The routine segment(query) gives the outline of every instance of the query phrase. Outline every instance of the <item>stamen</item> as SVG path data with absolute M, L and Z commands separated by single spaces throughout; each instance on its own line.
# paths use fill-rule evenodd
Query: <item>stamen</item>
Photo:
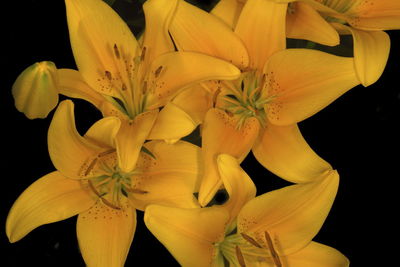
M 147 81 L 144 81 L 143 84 L 142 90 L 142 94 L 145 95 L 147 91 Z
M 140 60 L 143 61 L 144 61 L 146 52 L 146 49 L 148 48 L 144 47 L 142 49 L 141 56 Z
M 126 91 L 127 90 L 127 86 L 124 84 L 126 83 L 122 83 L 122 88 L 121 86 L 122 91 Z
M 147 191 L 134 188 L 130 188 L 128 187 L 126 188 L 125 188 L 128 192 L 132 193 L 141 194 L 146 194 L 149 192 Z
M 101 194 L 96 190 L 93 184 L 90 180 L 88 180 L 89 188 L 101 199 L 104 204 L 114 209 L 116 209 L 120 210 L 121 208 L 114 205 L 107 200 L 103 198 Z
M 97 162 L 97 158 L 94 158 L 93 160 L 89 165 L 84 174 L 84 176 L 87 176 L 94 167 Z
M 105 76 L 106 76 L 108 80 L 112 80 L 112 76 L 111 72 L 106 70 L 105 72 Z
M 282 264 L 280 260 L 279 256 L 275 250 L 273 244 L 271 237 L 267 231 L 265 231 L 265 238 L 273 260 L 276 267 L 282 267 Z
M 233 113 L 227 110 L 225 110 L 226 114 L 230 117 L 233 117 L 235 115 Z
M 89 187 L 97 196 L 101 198 L 102 197 L 100 193 L 96 190 L 93 184 L 89 179 L 88 182 Z
M 217 98 L 221 91 L 221 89 L 219 86 L 218 88 L 215 92 L 213 96 L 213 101 L 212 99 L 213 107 L 215 107 L 216 102 Z
M 107 150 L 98 154 L 98 158 L 100 158 L 107 155 L 112 153 L 116 151 L 116 149 L 110 149 L 108 150 Z
M 235 248 L 236 252 L 236 255 L 239 263 L 241 267 L 246 267 L 245 261 L 242 253 L 239 247 L 240 246 L 236 246 Z
M 244 233 L 241 233 L 242 237 L 247 241 L 253 245 L 259 248 L 262 248 L 262 246 L 258 243 L 251 237 Z
M 117 206 L 115 206 L 115 205 L 111 203 L 107 200 L 106 199 L 101 197 L 102 202 L 106 205 L 114 209 L 120 210 L 121 208 Z
M 114 53 L 117 59 L 120 59 L 120 53 L 118 48 L 116 44 L 114 44 Z
M 158 79 L 159 74 L 160 76 L 161 71 L 163 68 L 163 66 L 159 66 L 156 70 L 154 74 L 156 79 L 157 77 Z

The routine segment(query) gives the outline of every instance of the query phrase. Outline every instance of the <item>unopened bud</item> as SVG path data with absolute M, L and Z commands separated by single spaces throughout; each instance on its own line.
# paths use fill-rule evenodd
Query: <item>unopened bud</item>
M 49 61 L 42 61 L 42 62 L 34 64 L 25 69 L 18 77 L 12 87 L 12 92 L 17 110 L 24 113 L 29 119 L 42 118 L 46 117 L 52 109 L 54 109 L 58 102 L 58 82 L 57 69 L 54 63 Z

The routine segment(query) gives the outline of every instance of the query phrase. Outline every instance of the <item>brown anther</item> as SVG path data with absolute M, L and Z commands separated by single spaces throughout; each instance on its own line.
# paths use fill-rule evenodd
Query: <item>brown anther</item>
M 218 88 L 214 93 L 212 101 L 213 105 L 213 107 L 215 107 L 217 98 L 221 91 L 221 89 L 219 86 Z
M 101 198 L 101 197 L 100 193 L 96 190 L 93 184 L 90 180 L 88 180 L 88 184 L 90 189 L 99 197 Z
M 262 248 L 262 246 L 258 243 L 251 237 L 244 233 L 241 233 L 242 237 L 247 241 L 253 245 L 259 248 Z
M 118 48 L 116 44 L 115 43 L 113 49 L 114 47 L 114 53 L 117 59 L 120 59 L 120 53 Z
M 144 81 L 143 83 L 142 94 L 145 95 L 147 91 L 147 81 Z
M 279 256 L 275 250 L 273 244 L 272 239 L 268 232 L 266 230 L 265 233 L 265 238 L 273 260 L 276 267 L 282 267 L 282 264 L 280 260 Z
M 144 61 L 146 52 L 146 47 L 143 47 L 142 49 L 141 56 L 140 60 L 143 61 Z
M 120 210 L 121 208 L 117 206 L 116 206 L 104 198 L 101 197 L 102 202 L 106 205 L 114 209 Z
M 110 149 L 108 150 L 107 150 L 98 154 L 98 158 L 100 158 L 107 155 L 112 153 L 116 151 L 116 149 Z
M 154 76 L 155 74 L 155 78 L 158 78 L 163 68 L 163 66 L 159 66 L 155 71 Z
M 225 110 L 226 114 L 230 117 L 233 117 L 235 115 L 233 113 L 227 110 Z
M 126 91 L 127 90 L 127 86 L 124 84 L 126 83 L 122 83 L 122 88 L 121 86 L 122 91 Z
M 97 162 L 97 158 L 94 158 L 90 164 L 89 165 L 84 174 L 84 176 L 87 176 L 94 167 Z
M 106 76 L 108 80 L 112 80 L 112 76 L 111 72 L 106 70 L 105 72 L 105 76 Z
M 89 188 L 101 199 L 104 204 L 114 209 L 120 210 L 121 208 L 114 205 L 107 200 L 103 198 L 101 194 L 97 191 L 93 184 L 90 180 L 88 180 Z
M 147 191 L 134 188 L 126 188 L 127 191 L 131 193 L 138 194 L 146 194 L 149 192 Z
M 236 246 L 235 248 L 236 252 L 236 255 L 239 263 L 241 267 L 246 267 L 245 261 L 242 253 L 239 247 L 240 246 Z

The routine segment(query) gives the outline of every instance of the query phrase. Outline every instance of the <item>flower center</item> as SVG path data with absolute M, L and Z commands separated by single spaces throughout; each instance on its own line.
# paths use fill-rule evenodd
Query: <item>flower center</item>
M 87 167 L 84 171 L 84 175 L 87 180 L 88 186 L 93 193 L 103 201 L 103 203 L 112 208 L 117 209 L 121 209 L 123 201 L 123 198 L 127 198 L 132 194 L 144 194 L 148 192 L 138 189 L 132 187 L 134 176 L 141 173 L 137 170 L 127 173 L 122 172 L 118 167 L 115 149 L 111 149 L 98 154 L 89 164 L 83 164 Z
M 265 232 L 265 241 L 261 242 L 257 242 L 255 239 L 244 233 L 238 234 L 238 233 L 227 235 L 222 242 L 215 244 L 219 249 L 224 258 L 231 263 L 234 263 L 234 266 L 246 266 L 246 262 L 258 263 L 267 262 L 272 264 L 277 267 L 283 266 L 281 260 L 276 252 L 271 238 L 267 232 Z M 264 246 L 261 244 L 265 244 Z
M 151 81 L 146 80 L 150 77 L 145 77 L 147 65 L 145 62 L 146 54 L 146 47 L 136 50 L 136 54 L 132 56 L 130 51 L 126 51 L 123 46 L 113 44 L 111 49 L 109 49 L 114 67 L 114 72 L 110 69 L 104 71 L 97 80 L 99 82 L 101 90 L 104 94 L 113 96 L 106 99 L 120 112 L 127 116 L 130 119 L 134 119 L 137 115 L 146 111 L 150 107 L 147 107 L 147 101 L 148 95 L 154 92 L 159 85 L 153 79 L 157 79 L 164 70 L 163 66 L 159 66 L 156 70 L 151 73 L 153 76 Z
M 222 97 L 221 95 L 222 101 L 220 108 L 226 110 L 228 114 L 239 116 L 237 127 L 241 128 L 247 118 L 253 117 L 257 118 L 262 126 L 265 126 L 266 122 L 266 114 L 263 106 L 272 100 L 274 96 L 268 96 L 263 88 L 264 82 L 264 76 L 260 79 L 254 71 L 243 72 L 241 76 L 236 82 L 230 83 L 226 83 L 228 90 Z

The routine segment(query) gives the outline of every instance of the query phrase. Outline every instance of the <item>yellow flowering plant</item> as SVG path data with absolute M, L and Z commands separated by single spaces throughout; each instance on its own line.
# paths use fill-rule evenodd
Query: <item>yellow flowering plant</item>
M 14 47 L 6 50 L 7 72 L 15 66 L 4 105 L 7 122 L 3 124 L 6 143 L 6 195 L 4 221 L 7 240 L 5 265 L 78 266 L 250 266 L 293 267 L 358 265 L 367 252 L 370 264 L 384 267 L 389 254 L 381 244 L 384 233 L 375 233 L 373 228 L 386 219 L 387 214 L 375 208 L 383 197 L 376 193 L 382 187 L 373 178 L 390 177 L 393 158 L 386 156 L 386 149 L 395 151 L 394 137 L 398 131 L 393 128 L 398 117 L 393 116 L 400 93 L 387 79 L 385 66 L 395 66 L 388 57 L 391 41 L 394 54 L 397 40 L 389 38 L 400 25 L 397 1 L 233 0 L 207 1 L 191 0 L 65 0 L 59 12 L 54 9 L 56 2 L 21 5 L 21 18 L 33 18 L 22 27 L 12 24 L 9 42 Z M 327 52 L 343 48 L 342 40 L 345 35 L 351 36 L 353 53 L 345 56 Z M 47 27 L 57 21 L 63 22 L 51 36 L 62 36 L 60 44 L 55 42 L 57 37 L 42 39 Z M 26 55 L 36 49 L 55 52 L 31 58 Z M 289 45 L 295 39 L 304 40 L 307 46 L 293 48 Z M 358 84 L 371 87 L 358 91 Z M 383 105 L 383 95 L 391 97 Z M 43 120 L 24 121 L 24 117 Z M 22 67 L 14 62 L 25 62 Z
M 185 51 L 197 51 L 233 62 L 241 71 L 241 77 L 233 82 L 223 81 L 216 84 L 207 85 L 215 101 L 214 108 L 210 107 L 204 117 L 202 140 L 205 162 L 205 172 L 200 189 L 199 196 L 200 205 L 205 206 L 221 185 L 215 162 L 216 154 L 227 153 L 243 160 L 251 148 L 260 163 L 280 177 L 292 182 L 308 182 L 319 176 L 321 171 L 330 166 L 309 148 L 297 127 L 297 123 L 311 116 L 329 104 L 348 90 L 359 84 L 354 68 L 353 58 L 339 57 L 308 49 L 285 49 L 285 18 L 288 5 L 264 0 L 249 0 L 244 5 L 233 31 L 216 16 L 209 14 L 182 1 L 179 2 L 176 14 L 170 26 L 170 31 L 178 49 Z M 193 107 L 190 103 L 200 101 L 195 108 L 207 102 L 198 96 L 191 101 L 186 101 L 180 105 L 189 111 Z M 198 32 L 197 36 L 191 33 Z M 230 40 L 227 44 L 224 40 Z

